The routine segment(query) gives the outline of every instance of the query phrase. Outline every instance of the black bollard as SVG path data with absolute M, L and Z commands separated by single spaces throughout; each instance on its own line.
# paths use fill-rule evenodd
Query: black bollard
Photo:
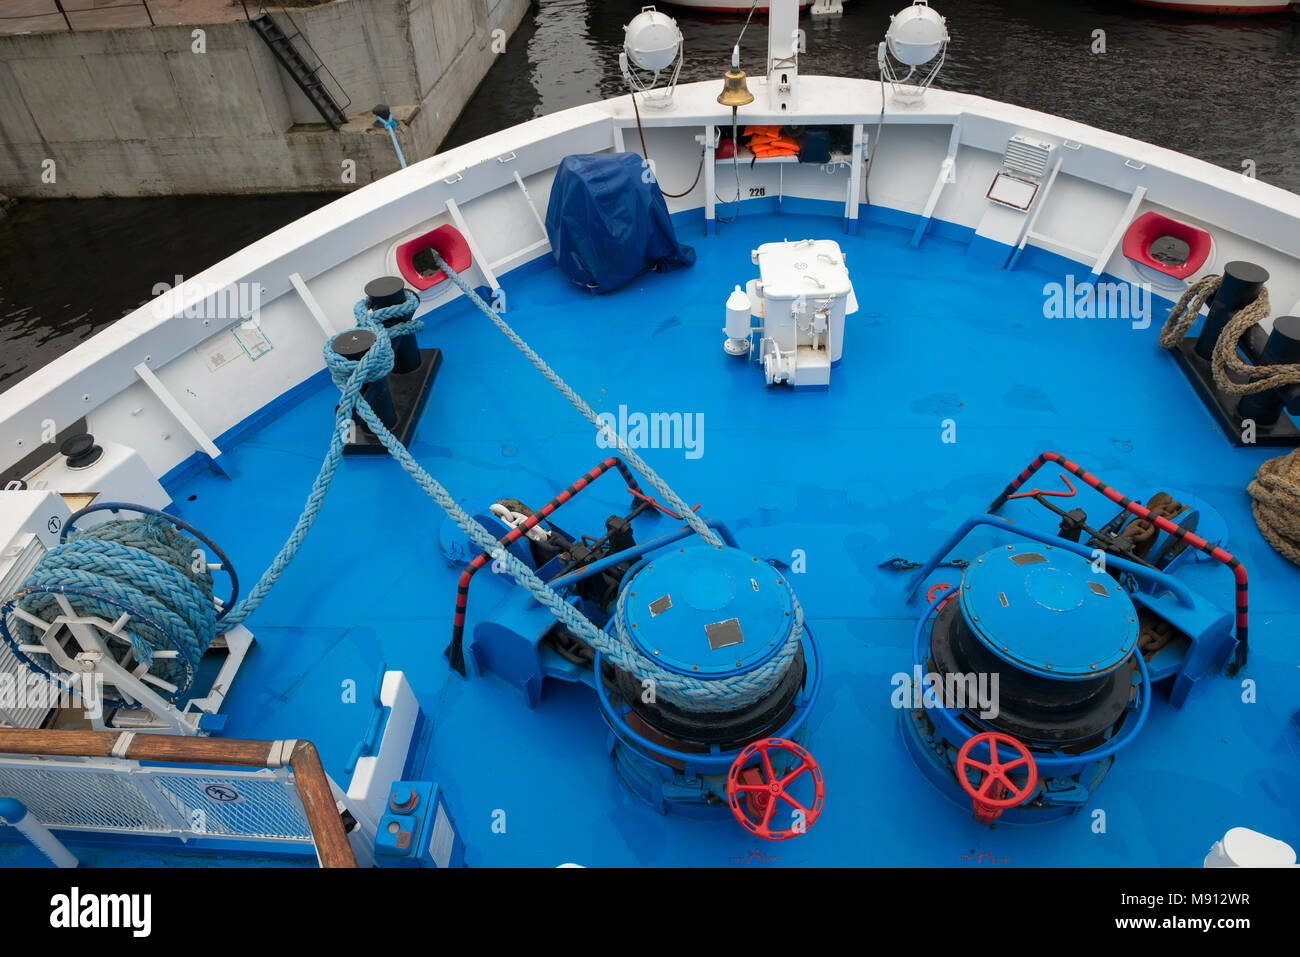
M 396 423 L 396 415 L 390 391 L 386 379 L 382 378 L 364 385 L 361 394 L 387 429 L 392 430 Z M 351 361 L 360 361 L 376 341 L 375 333 L 362 329 L 352 329 L 336 336 L 332 341 L 332 347 L 338 355 Z M 354 415 L 355 420 L 364 425 L 358 417 Z
M 61 443 L 59 450 L 65 457 L 65 464 L 70 469 L 76 470 L 88 468 L 100 459 L 103 453 L 103 449 L 95 444 L 93 435 L 86 433 L 81 433 L 69 437 Z
M 400 304 L 405 300 L 405 284 L 400 277 L 386 276 L 371 280 L 364 288 L 368 308 L 372 310 Z M 410 373 L 419 367 L 421 360 L 419 351 L 414 334 L 409 333 L 393 339 L 395 360 L 393 372 L 400 374 Z M 384 320 L 384 327 L 390 329 L 406 321 L 409 317 Z
M 1261 289 L 1270 277 L 1263 267 L 1243 261 L 1232 261 L 1225 266 L 1221 285 L 1210 304 L 1209 311 L 1200 335 L 1196 343 L 1196 353 L 1203 359 L 1208 361 L 1224 327 L 1232 316 L 1257 298 Z
M 1300 363 L 1300 316 L 1282 316 L 1274 320 L 1273 328 L 1255 362 L 1255 366 L 1266 367 L 1270 365 Z M 1289 396 L 1284 395 L 1283 390 L 1272 389 L 1242 396 L 1238 406 L 1238 415 L 1243 421 L 1249 419 L 1260 425 L 1270 426 L 1276 423 L 1281 413 L 1284 402 Z

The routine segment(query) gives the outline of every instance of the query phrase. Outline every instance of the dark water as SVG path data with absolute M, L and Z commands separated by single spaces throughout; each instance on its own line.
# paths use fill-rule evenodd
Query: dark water
M 1120 0 L 934 0 L 948 19 L 953 40 L 939 86 L 1004 100 L 1143 139 L 1237 171 L 1251 160 L 1260 179 L 1300 193 L 1300 17 L 1290 15 L 1249 18 L 1217 18 L 1158 13 Z M 329 196 L 23 202 L 0 221 L 0 388 L 5 388 L 150 298 L 154 284 L 194 274 L 266 233 L 329 201 Z M 542 0 L 536 3 L 450 133 L 445 149 L 533 117 L 625 91 L 616 65 L 626 23 L 639 11 L 643 0 Z M 875 50 L 889 19 L 907 0 L 846 0 L 842 18 L 801 20 L 808 37 L 803 72 L 875 77 Z M 682 82 L 720 77 L 744 16 L 692 13 L 663 3 L 660 8 L 677 17 L 686 39 Z M 741 64 L 751 73 L 762 72 L 767 26 L 759 13 L 744 39 Z M 1105 31 L 1106 53 L 1091 53 L 1095 30 Z
M 92 199 L 19 202 L 0 223 L 0 388 L 7 388 L 152 298 L 156 283 L 174 284 L 177 276 L 190 277 L 262 236 L 329 202 L 334 197 L 320 193 L 250 198 L 201 197 L 138 199 Z

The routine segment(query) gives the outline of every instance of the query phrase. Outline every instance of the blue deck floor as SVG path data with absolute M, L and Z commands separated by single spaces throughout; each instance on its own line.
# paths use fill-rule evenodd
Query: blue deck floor
M 346 460 L 308 544 L 249 624 L 258 641 L 228 700 L 227 736 L 311 738 L 336 781 L 369 716 L 367 694 L 381 665 L 405 671 L 434 727 L 428 770 L 444 788 L 474 865 L 724 865 L 735 863 L 922 865 L 1195 865 L 1229 826 L 1249 826 L 1295 844 L 1300 836 L 1300 743 L 1289 717 L 1300 704 L 1298 571 L 1271 551 L 1255 529 L 1244 488 L 1269 451 L 1231 449 L 1169 356 L 1155 347 L 1161 312 L 1144 331 L 1118 319 L 1043 319 L 1044 283 L 1062 280 L 1064 262 L 999 271 L 966 256 L 966 245 L 931 236 L 916 250 L 904 230 L 865 224 L 860 237 L 843 236 L 835 219 L 767 214 L 744 217 L 707 239 L 698 225 L 679 230 L 700 254 L 695 267 L 638 281 L 599 299 L 575 291 L 556 269 L 506 280 L 512 325 L 598 410 L 703 412 L 703 456 L 658 449 L 642 453 L 700 513 L 725 520 L 748 552 L 789 561 L 796 548 L 806 553 L 806 572 L 791 579 L 822 644 L 827 673 L 807 744 L 825 771 L 827 798 L 822 819 L 798 840 L 763 846 L 728 819 L 711 822 L 658 816 L 623 789 L 604 748 L 606 732 L 589 688 L 552 683 L 534 712 L 504 684 L 451 675 L 445 660 L 457 574 L 444 563 L 436 542 L 443 515 L 387 458 Z M 1196 493 L 1217 507 L 1232 529 L 1229 547 L 1251 572 L 1251 661 L 1241 676 L 1206 679 L 1177 713 L 1157 694 L 1148 724 L 1079 816 L 1038 827 L 981 827 L 923 780 L 901 742 L 890 677 L 907 669 L 917 606 L 902 600 L 903 575 L 877 567 L 893 555 L 921 561 L 966 517 L 982 511 L 1007 481 L 1044 449 L 1062 452 L 1133 497 L 1166 485 Z M 471 511 L 508 496 L 537 507 L 607 455 L 592 431 L 484 319 L 462 309 L 429 322 L 421 344 L 441 347 L 446 358 L 411 451 Z M 749 252 L 763 241 L 833 238 L 845 249 L 861 309 L 848 323 L 844 354 L 826 393 L 763 388 L 762 372 L 722 351 L 723 303 L 732 287 L 757 274 Z M 174 491 L 181 513 L 224 545 L 250 587 L 295 521 L 326 445 L 336 393 L 327 386 L 230 451 L 236 482 L 205 472 Z M 628 502 L 617 479 L 606 477 L 558 514 L 571 531 L 592 532 Z M 1206 564 L 1191 583 L 1230 608 L 1231 576 Z M 992 541 L 984 537 L 958 549 L 968 559 Z M 1242 703 L 1245 678 L 1257 683 L 1257 703 Z M 1093 833 L 1093 809 L 1105 810 L 1106 833 Z M 945 418 L 956 421 L 956 442 L 941 441 Z M 347 681 L 356 682 L 360 704 L 344 703 Z M 492 831 L 497 811 L 505 811 L 506 833 Z M 638 537 L 677 526 L 667 517 Z

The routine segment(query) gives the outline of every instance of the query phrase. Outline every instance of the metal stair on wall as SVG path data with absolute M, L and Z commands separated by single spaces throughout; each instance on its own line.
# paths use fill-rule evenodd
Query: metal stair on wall
M 337 83 L 288 15 L 284 14 L 292 29 L 287 34 L 269 12 L 261 9 L 258 14 L 249 16 L 248 21 L 325 121 L 336 132 L 347 120 L 345 109 L 350 101 L 339 87 L 339 93 L 346 99 L 342 106 L 321 80 L 322 71 Z M 300 40 L 302 44 L 318 62 L 313 68 L 294 40 Z

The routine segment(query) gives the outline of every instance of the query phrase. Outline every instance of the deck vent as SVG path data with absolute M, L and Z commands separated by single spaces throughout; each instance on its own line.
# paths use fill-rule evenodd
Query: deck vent
M 1051 155 L 1055 148 L 1053 144 L 1018 135 L 1010 138 L 1004 157 L 1004 164 L 1008 171 L 1040 179 L 1047 170 Z
M 37 536 L 29 533 L 18 537 L 0 557 L 0 600 L 18 591 L 47 550 Z M 7 694 L 0 693 L 0 727 L 32 729 L 40 727 L 50 712 L 49 707 L 23 707 L 21 698 L 16 701 L 9 700 Z M 6 643 L 0 642 L 0 692 L 30 686 L 36 678 L 33 672 L 18 659 Z M 10 634 L 14 633 L 13 616 L 10 616 Z

